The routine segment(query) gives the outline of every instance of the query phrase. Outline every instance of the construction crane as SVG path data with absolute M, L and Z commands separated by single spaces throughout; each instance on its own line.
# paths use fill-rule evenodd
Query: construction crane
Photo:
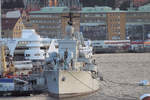
M 5 47 L 1 44 L 1 64 L 2 70 L 1 71 L 3 76 L 5 76 L 5 75 L 7 71 L 6 61 L 5 54 L 4 49 L 5 51 Z
M 16 70 L 14 66 L 12 56 L 10 56 L 8 57 L 8 61 L 6 64 L 6 55 L 5 51 L 6 53 L 5 46 L 1 40 L 0 48 L 1 50 L 0 49 L 1 53 L 1 56 L 0 54 L 1 58 L 1 68 L 0 72 L 1 70 L 1 75 L 2 77 L 6 77 L 8 75 L 13 75 L 11 76 L 15 75 L 15 72 Z

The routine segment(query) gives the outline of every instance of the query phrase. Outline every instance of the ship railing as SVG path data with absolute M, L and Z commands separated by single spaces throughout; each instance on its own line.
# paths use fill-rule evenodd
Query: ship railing
M 57 70 L 66 71 L 64 70 L 71 71 L 78 71 L 82 70 L 79 66 L 78 68 L 70 67 L 71 66 L 67 67 L 63 66 L 64 67 L 59 67 L 49 68 L 45 68 L 44 71 L 59 71 Z
M 77 71 L 89 71 L 93 69 L 94 68 L 96 68 L 94 66 L 96 65 L 90 64 L 83 64 L 85 65 L 81 64 L 75 64 L 74 66 L 68 65 L 62 65 L 64 66 L 60 65 L 55 65 L 52 67 L 50 67 L 48 66 L 44 68 L 44 71 L 52 71 L 65 70 L 74 71 L 72 70 Z
M 80 67 L 80 71 L 90 71 L 89 67 Z

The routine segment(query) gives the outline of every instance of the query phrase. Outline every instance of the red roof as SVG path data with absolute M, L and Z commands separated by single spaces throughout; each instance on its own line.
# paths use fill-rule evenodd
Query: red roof
M 13 29 L 15 25 L 19 18 L 2 18 L 2 30 L 9 30 L 7 29 L 12 30 Z

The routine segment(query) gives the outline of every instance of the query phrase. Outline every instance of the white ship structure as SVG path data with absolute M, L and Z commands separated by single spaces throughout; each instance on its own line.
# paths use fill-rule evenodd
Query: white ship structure
M 25 41 L 32 41 L 25 46 L 29 48 L 28 49 L 27 51 L 26 49 L 24 53 L 25 59 L 30 60 L 44 60 L 45 58 L 45 51 L 40 49 L 40 47 L 42 47 L 43 46 L 41 42 L 42 38 L 40 38 L 40 36 L 35 33 L 35 30 L 24 30 L 23 33 L 26 34 L 30 32 L 32 32 L 32 33 L 28 35 L 30 36 L 25 37 L 27 36 L 22 37 L 28 40 Z M 30 38 L 31 37 L 33 38 Z
M 46 78 L 48 89 L 49 94 L 52 96 L 54 96 L 60 98 L 70 97 L 75 96 L 82 95 L 94 92 L 98 90 L 99 88 L 98 72 L 97 65 L 93 63 L 92 63 L 91 59 L 86 58 L 84 53 L 80 51 L 80 50 L 82 43 L 82 42 L 78 37 L 80 33 L 78 32 L 75 33 L 71 24 L 66 27 L 67 36 L 64 39 L 60 40 L 58 40 L 58 52 L 53 52 L 49 53 L 49 58 L 46 59 L 46 62 L 44 70 L 44 74 Z
M 85 45 L 81 45 L 79 51 L 80 49 L 80 52 L 84 53 L 85 57 L 88 58 L 92 58 L 93 54 L 93 49 L 92 44 L 90 40 L 86 41 L 84 41 L 83 44 Z

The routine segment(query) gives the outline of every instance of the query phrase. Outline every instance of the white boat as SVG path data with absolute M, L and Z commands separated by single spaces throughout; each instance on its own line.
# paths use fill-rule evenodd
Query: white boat
M 80 49 L 79 45 L 81 45 L 81 41 L 79 41 L 77 37 L 79 33 L 74 33 L 72 25 L 68 25 L 66 29 L 67 35 L 65 39 L 59 40 L 58 41 L 58 52 L 51 52 L 48 59 L 46 59 L 46 62 L 44 70 L 44 74 L 46 78 L 48 89 L 49 94 L 52 96 L 60 98 L 70 97 L 75 96 L 82 95 L 94 92 L 98 90 L 99 90 L 99 82 L 97 66 L 93 63 L 92 63 L 91 59 L 87 59 L 84 54 L 85 53 L 80 52 L 79 47 Z M 73 33 L 74 35 L 74 37 L 72 37 L 72 35 Z

